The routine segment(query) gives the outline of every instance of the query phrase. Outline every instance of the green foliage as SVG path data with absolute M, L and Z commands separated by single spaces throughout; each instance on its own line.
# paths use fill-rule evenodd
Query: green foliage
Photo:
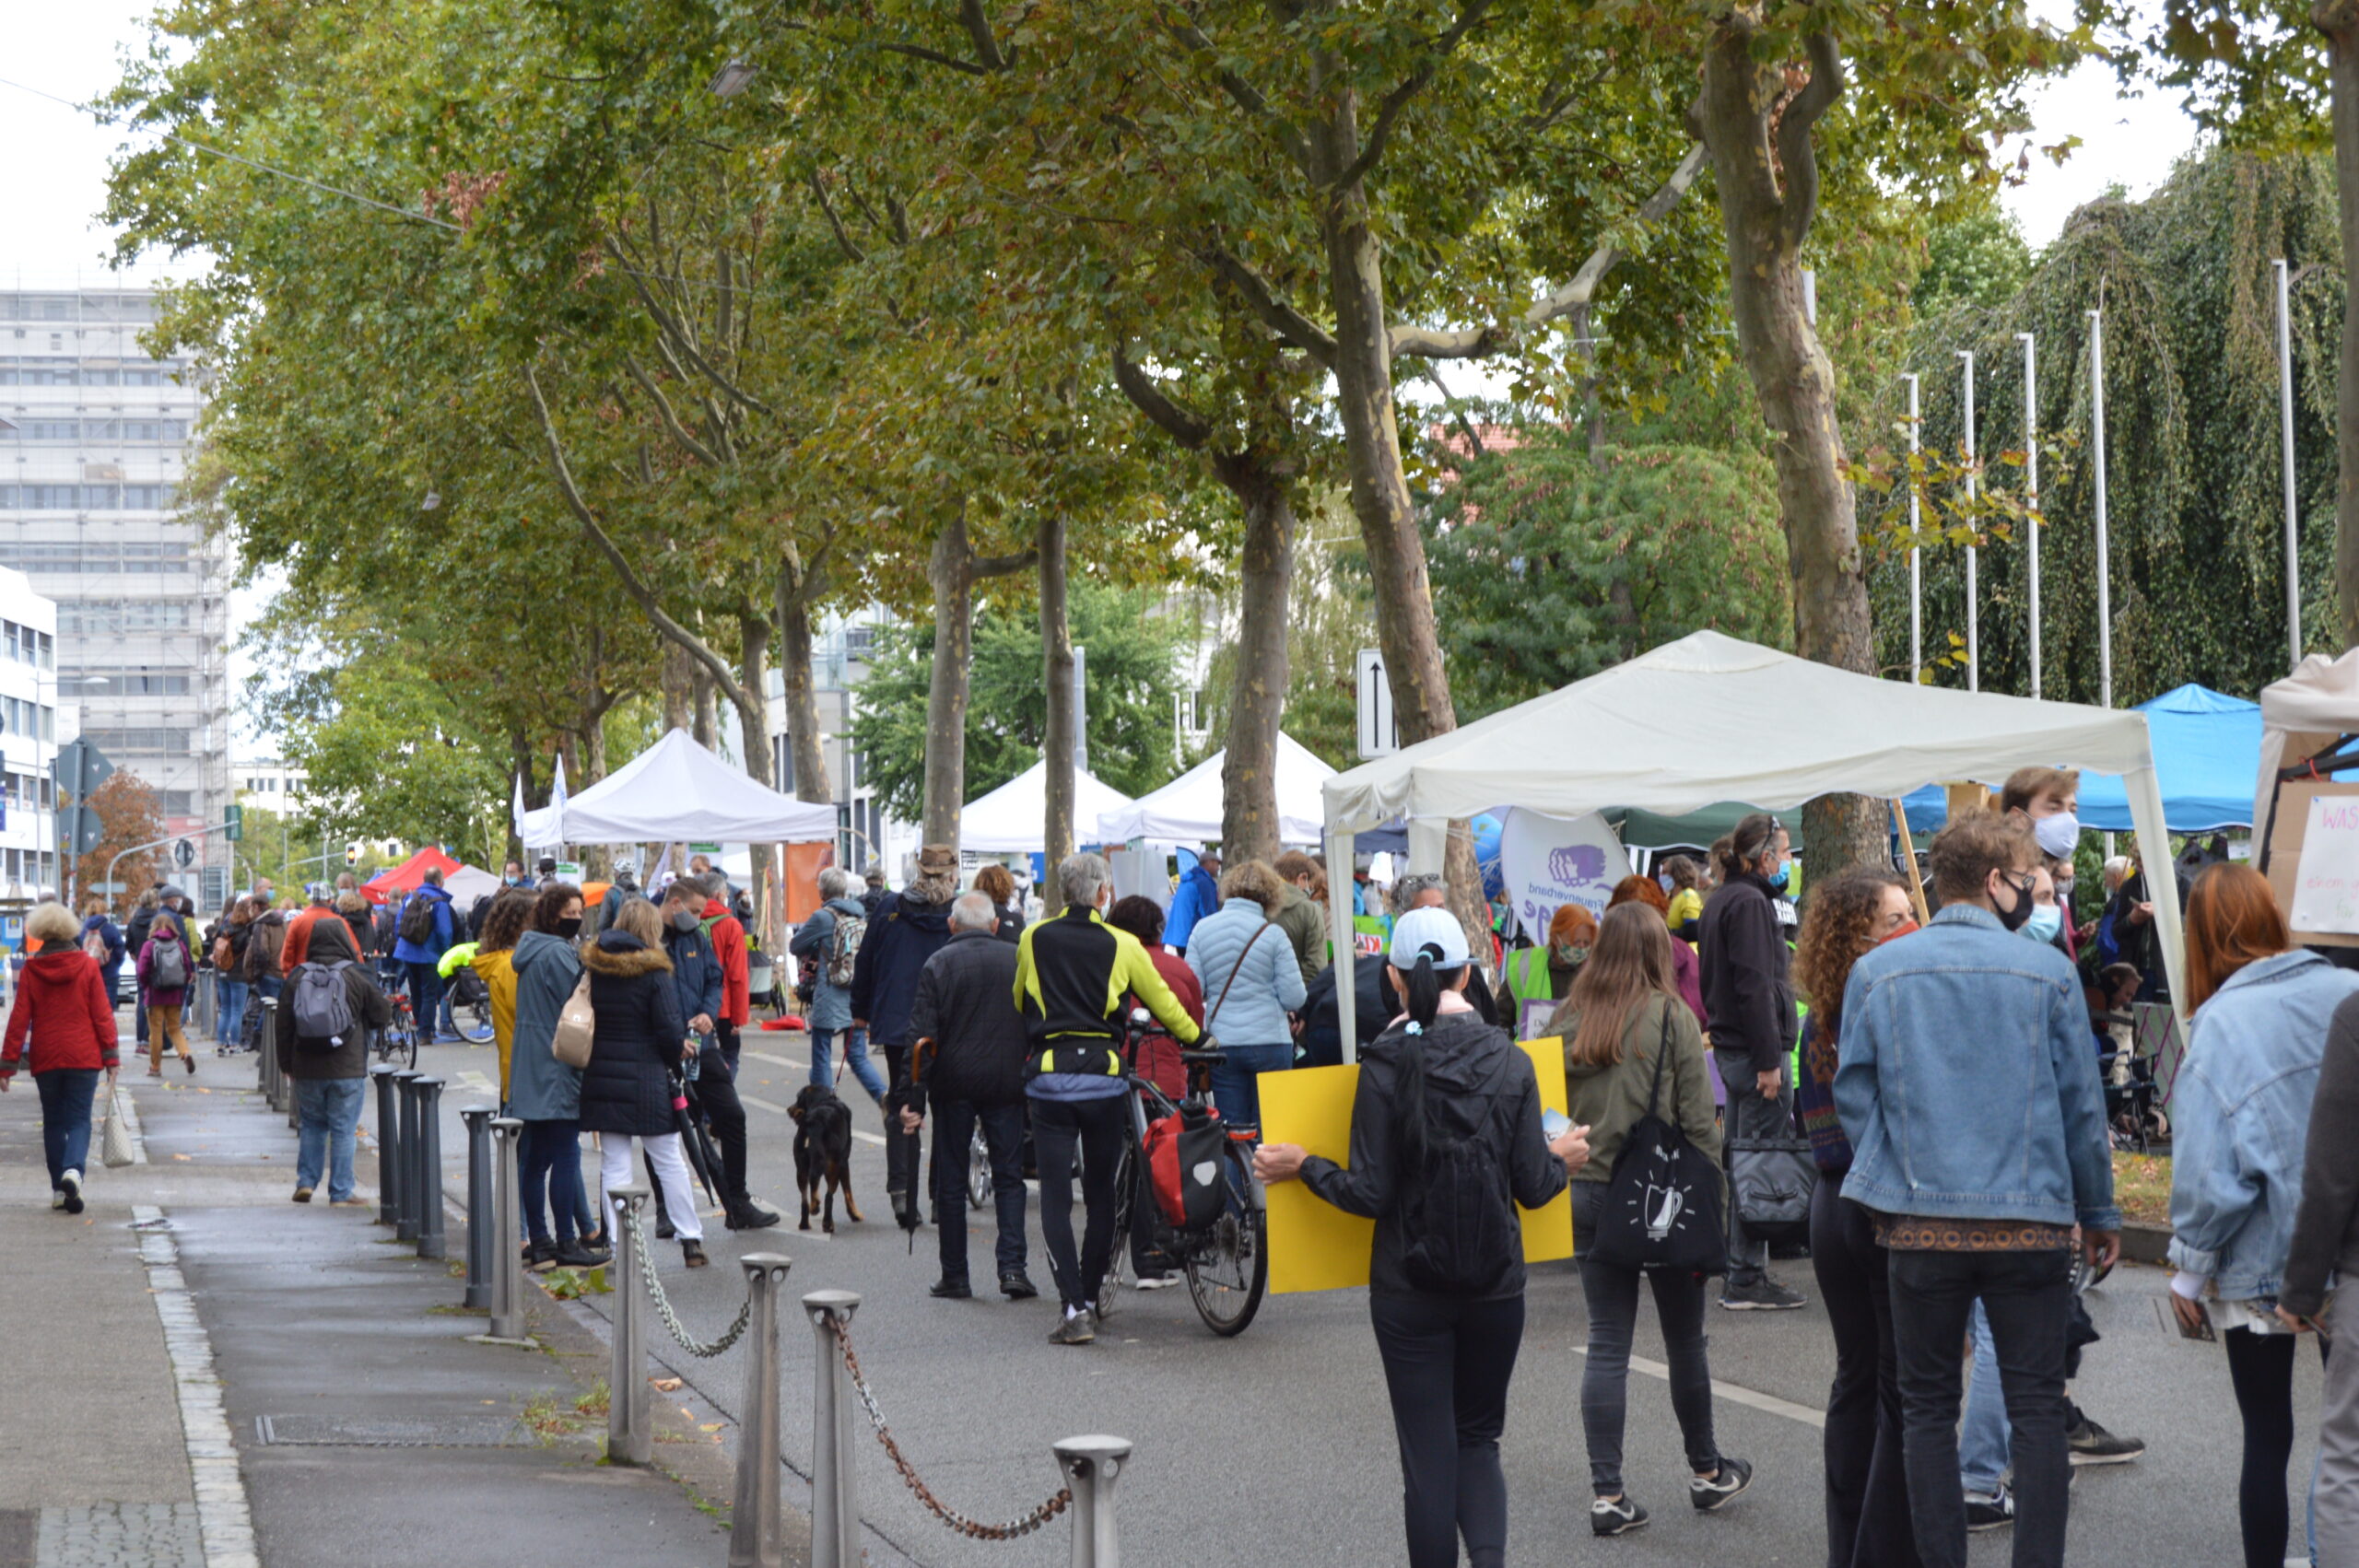
M 1090 771 L 1110 787 L 1134 797 L 1169 779 L 1174 664 L 1180 629 L 1156 613 L 1154 595 L 1074 578 L 1070 586 L 1068 617 L 1074 644 L 1085 649 Z M 986 605 L 976 614 L 970 696 L 966 716 L 966 796 L 971 802 L 1039 761 L 1046 716 L 1042 649 L 1037 610 Z M 881 633 L 874 661 L 860 693 L 851 737 L 886 811 L 904 821 L 919 821 L 922 803 L 926 699 L 933 662 L 930 627 L 899 626 Z
M 1959 348 L 1977 352 L 1978 422 L 1986 487 L 2022 495 L 2024 439 L 2022 331 L 2037 335 L 2044 696 L 2095 703 L 2099 694 L 2088 310 L 2104 309 L 2115 702 L 2135 704 L 2190 680 L 2248 697 L 2285 671 L 2283 512 L 2272 256 L 2292 260 L 2303 626 L 2311 650 L 2339 651 L 2332 577 L 2336 462 L 2332 425 L 2343 286 L 2332 170 L 2326 159 L 2215 150 L 2186 163 L 2146 202 L 2101 201 L 2083 209 L 2011 298 L 1987 309 L 1963 305 L 1920 327 L 1912 368 L 1923 376 L 1924 444 L 1933 453 L 1955 454 L 1961 440 Z M 2020 528 L 2002 539 L 1985 530 L 1978 562 L 1982 690 L 2028 691 L 2027 548 Z M 1966 632 L 1963 542 L 1930 544 L 1923 558 L 1925 644 L 1931 649 Z M 1907 664 L 1908 625 L 1906 541 L 1888 533 L 1871 577 L 1881 665 Z M 1886 530 L 1906 498 L 1898 489 L 1884 500 Z M 1936 676 L 1945 686 L 1966 684 L 1962 667 Z M 1896 422 L 1902 400 L 1893 388 L 1884 416 Z
M 2014 218 L 1992 200 L 1947 222 L 1937 224 L 1928 235 L 1926 262 L 1913 289 L 1912 303 L 1919 317 L 1932 317 L 1959 306 L 1987 309 L 1999 305 L 2022 287 L 2032 267 L 2032 254 Z
M 1593 461 L 1561 431 L 1536 432 L 1529 445 L 1481 458 L 1440 499 L 1426 536 L 1437 616 L 1463 721 L 1548 692 L 1701 627 L 1782 648 L 1792 640 L 1786 560 L 1774 479 L 1765 460 L 1693 447 L 1618 448 Z

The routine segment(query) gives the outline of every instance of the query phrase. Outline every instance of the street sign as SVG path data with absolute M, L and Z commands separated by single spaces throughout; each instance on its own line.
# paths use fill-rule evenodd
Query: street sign
M 225 809 L 223 835 L 226 840 L 235 843 L 242 840 L 242 805 L 231 802 Z
M 115 880 L 114 882 L 98 882 L 88 885 L 88 891 L 102 895 L 121 894 L 128 890 L 128 883 Z
M 194 844 L 187 838 L 182 838 L 173 844 L 172 854 L 175 864 L 184 870 L 193 866 L 196 859 L 196 849 Z
M 1391 754 L 1401 749 L 1393 699 L 1380 649 L 1364 648 L 1357 652 L 1356 678 L 1358 755 L 1363 760 Z
M 722 852 L 722 845 L 718 842 L 691 842 L 687 845 L 687 851 L 693 854 L 700 853 L 710 856 L 717 856 Z
M 115 766 L 95 744 L 84 740 L 76 740 L 59 748 L 53 761 L 51 778 L 61 794 L 76 800 L 86 798 L 116 771 Z
M 62 808 L 58 813 L 60 836 L 73 855 L 88 855 L 96 851 L 103 838 L 103 828 L 97 809 L 85 805 Z

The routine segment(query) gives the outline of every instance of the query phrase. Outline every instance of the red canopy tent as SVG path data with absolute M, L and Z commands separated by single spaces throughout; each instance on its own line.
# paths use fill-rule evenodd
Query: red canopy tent
M 428 870 L 439 870 L 446 880 L 462 869 L 463 864 L 436 847 L 428 845 L 399 865 L 381 872 L 363 885 L 362 891 L 374 903 L 384 903 L 389 896 L 407 894 L 421 885 Z

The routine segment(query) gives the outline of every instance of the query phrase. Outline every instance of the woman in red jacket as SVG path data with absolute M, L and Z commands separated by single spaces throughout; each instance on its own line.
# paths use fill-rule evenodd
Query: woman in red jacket
M 101 1071 L 111 1078 L 119 1063 L 113 1006 L 98 964 L 75 943 L 79 924 L 62 903 L 38 905 L 27 919 L 27 937 L 41 941 L 41 950 L 24 967 L 0 1046 L 0 1092 L 6 1092 L 29 1043 L 29 1066 L 41 1106 L 44 1150 L 53 1190 L 52 1209 L 76 1214 L 83 1211 L 82 1176 L 88 1155 L 93 1104 Z

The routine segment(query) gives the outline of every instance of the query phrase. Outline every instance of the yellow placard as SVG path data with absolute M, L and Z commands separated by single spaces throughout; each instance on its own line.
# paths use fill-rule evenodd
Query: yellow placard
M 1374 1222 L 1334 1209 L 1298 1180 L 1270 1185 L 1266 1193 L 1272 1294 L 1363 1286 L 1368 1282 Z M 1310 1153 L 1347 1165 L 1351 1119 L 1359 1068 L 1336 1066 L 1263 1074 L 1258 1082 L 1264 1142 L 1298 1144 Z M 1520 1211 L 1527 1262 L 1568 1258 L 1573 1251 L 1569 1191 L 1540 1209 Z M 1553 1036 L 1520 1043 L 1532 1060 L 1543 1108 L 1565 1111 L 1567 1097 L 1561 1038 Z

